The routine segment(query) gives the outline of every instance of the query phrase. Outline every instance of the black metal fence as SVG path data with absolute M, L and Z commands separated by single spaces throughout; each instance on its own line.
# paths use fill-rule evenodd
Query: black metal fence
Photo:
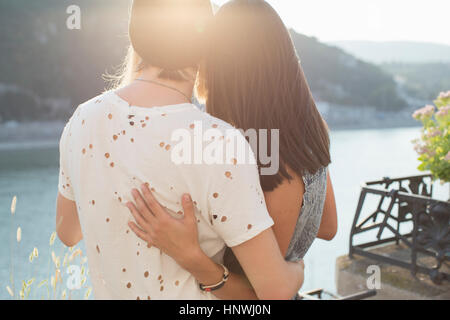
M 323 289 L 317 289 L 309 291 L 300 293 L 299 292 L 300 300 L 362 300 L 371 298 L 376 296 L 377 294 L 376 290 L 368 290 L 360 292 L 346 296 L 341 296 L 327 291 Z M 325 299 L 325 297 L 328 298 L 329 299 Z
M 420 273 L 429 275 L 432 281 L 437 284 L 450 280 L 450 274 L 445 272 L 442 267 L 450 261 L 450 203 L 433 199 L 433 183 L 431 174 L 394 179 L 386 178 L 380 181 L 367 182 L 362 188 L 350 235 L 350 243 L 349 256 L 358 255 L 370 258 L 374 260 L 409 269 L 413 275 Z M 401 259 L 378 253 L 372 249 L 377 246 L 388 243 L 405 244 L 410 250 L 409 259 Z M 375 205 L 368 215 L 363 213 L 368 211 L 363 210 L 369 196 L 375 198 Z M 419 253 L 432 258 L 433 266 L 425 265 L 417 260 Z M 356 244 L 355 237 L 365 233 L 365 240 Z M 409 228 L 402 228 L 404 224 L 409 224 Z

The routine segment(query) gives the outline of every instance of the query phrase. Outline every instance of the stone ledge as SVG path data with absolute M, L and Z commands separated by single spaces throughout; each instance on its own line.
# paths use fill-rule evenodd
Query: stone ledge
M 370 299 L 395 300 L 450 300 L 450 283 L 447 281 L 440 285 L 436 285 L 429 279 L 428 275 L 422 274 L 418 274 L 415 278 L 409 270 L 356 255 L 351 259 L 346 255 L 338 258 L 336 262 L 336 285 L 339 295 L 344 296 L 356 293 L 362 291 L 368 290 L 366 282 L 370 274 L 367 274 L 367 268 L 371 265 L 376 265 L 380 267 L 381 273 L 381 289 L 377 291 L 377 295 Z M 372 252 L 406 260 L 409 256 L 410 251 L 406 246 L 392 244 L 371 250 Z M 419 263 L 429 266 L 433 261 L 429 257 L 419 256 Z M 449 267 L 443 268 L 442 271 L 450 272 Z

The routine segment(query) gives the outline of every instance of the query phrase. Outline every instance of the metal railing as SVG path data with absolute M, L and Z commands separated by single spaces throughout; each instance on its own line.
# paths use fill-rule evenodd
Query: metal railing
M 331 298 L 333 300 L 361 300 L 376 296 L 377 293 L 376 290 L 369 290 L 361 292 L 346 296 L 342 296 L 335 294 L 334 294 L 323 289 L 315 289 L 317 290 L 312 290 L 307 292 L 299 293 L 300 298 L 306 300 L 324 300 L 324 297 L 327 296 Z
M 435 284 L 439 284 L 450 279 L 450 275 L 440 268 L 450 260 L 450 203 L 433 199 L 433 183 L 431 175 L 421 175 L 394 179 L 386 178 L 379 181 L 368 182 L 363 185 L 350 234 L 349 256 L 358 255 L 382 262 L 409 269 L 413 275 L 420 273 L 427 274 Z M 370 249 L 386 243 L 405 244 L 410 250 L 409 260 L 397 258 L 377 253 Z M 368 195 L 378 197 L 376 208 L 367 215 L 363 217 L 363 209 Z M 418 258 L 419 254 L 431 257 L 435 264 L 431 267 L 420 263 Z M 355 244 L 354 237 L 364 233 L 371 240 Z M 413 225 L 407 231 L 402 231 L 402 226 L 408 223 Z M 391 233 L 386 237 L 386 233 Z

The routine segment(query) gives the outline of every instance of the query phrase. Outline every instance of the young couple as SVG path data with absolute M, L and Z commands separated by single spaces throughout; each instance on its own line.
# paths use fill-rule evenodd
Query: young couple
M 70 247 L 85 239 L 95 299 L 293 299 L 304 282 L 304 265 L 302 259 L 316 237 L 331 240 L 337 231 L 337 217 L 332 186 L 327 168 L 330 163 L 328 128 L 317 110 L 288 31 L 274 9 L 263 0 L 235 0 L 227 2 L 214 17 L 208 0 L 134 0 L 130 19 L 130 49 L 120 81 L 115 88 L 79 106 L 65 128 L 60 143 L 60 178 L 57 205 L 57 229 L 60 239 Z M 231 129 L 279 129 L 279 171 L 274 175 L 262 175 L 258 169 L 265 166 L 257 159 L 258 151 L 249 152 L 254 161 L 242 163 L 231 157 L 218 164 L 175 164 L 170 158 L 177 142 L 172 140 L 172 133 L 179 129 L 194 131 L 199 123 L 205 128 L 213 128 L 224 134 Z M 195 88 L 198 98 L 205 101 L 206 113 L 190 103 Z M 220 140 L 224 145 L 230 142 L 222 137 L 203 142 L 205 147 Z M 239 142 L 249 146 L 244 136 L 238 135 Z

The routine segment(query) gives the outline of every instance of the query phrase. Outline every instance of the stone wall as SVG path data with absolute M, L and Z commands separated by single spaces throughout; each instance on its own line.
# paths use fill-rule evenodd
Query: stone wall
M 415 278 L 409 270 L 355 255 L 352 260 L 346 255 L 338 258 L 336 262 L 336 287 L 340 296 L 345 296 L 370 289 L 367 284 L 367 280 L 373 274 L 368 272 L 369 266 L 378 266 L 380 269 L 380 289 L 377 290 L 377 295 L 370 299 L 389 300 L 450 300 L 450 282 L 445 282 L 440 285 L 433 284 L 428 275 L 422 274 L 417 274 Z M 394 244 L 385 246 L 371 250 L 377 253 L 402 259 L 407 259 L 410 253 L 409 248 Z M 422 256 L 419 261 L 425 265 L 432 263 L 431 259 Z M 449 267 L 444 267 L 447 273 L 450 273 Z

